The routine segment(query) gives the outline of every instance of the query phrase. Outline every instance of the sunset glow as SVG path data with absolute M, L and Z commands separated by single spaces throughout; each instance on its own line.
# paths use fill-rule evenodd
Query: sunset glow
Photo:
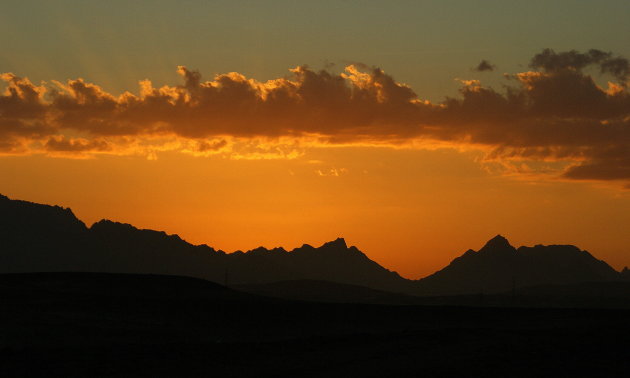
M 104 218 L 177 234 L 189 242 L 229 251 L 281 246 L 289 249 L 305 244 L 320 245 L 341 236 L 384 266 L 409 278 L 421 278 L 439 269 L 471 246 L 479 247 L 494 234 L 505 234 L 514 245 L 575 244 L 620 269 L 630 263 L 630 52 L 627 3 L 609 1 L 590 28 L 583 28 L 579 17 L 563 21 L 560 3 L 534 2 L 523 10 L 493 2 L 496 12 L 428 1 L 391 8 L 368 1 L 360 14 L 348 3 L 326 3 L 327 18 L 311 5 L 283 2 L 245 6 L 191 1 L 192 13 L 172 15 L 174 5 L 129 6 L 127 13 L 112 13 L 96 2 L 42 6 L 30 13 L 28 6 L 14 1 L 1 12 L 0 94 L 0 193 L 13 198 L 70 207 L 87 225 Z M 478 18 L 496 27 L 510 19 L 522 29 L 490 34 L 479 26 Z M 566 36 L 551 37 L 544 32 L 557 23 L 568 23 Z M 28 15 L 49 28 L 29 29 L 21 21 Z M 435 18 L 442 17 L 447 28 L 438 33 Z M 575 11 L 586 18 L 590 10 L 581 8 Z M 102 11 L 99 23 L 90 19 Z M 527 44 L 519 37 L 528 32 Z

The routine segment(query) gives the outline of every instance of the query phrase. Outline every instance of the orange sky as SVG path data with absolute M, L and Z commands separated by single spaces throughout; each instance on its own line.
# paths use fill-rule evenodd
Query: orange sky
M 491 1 L 483 7 L 472 1 L 401 2 L 395 6 L 383 1 L 301 2 L 282 0 L 271 2 L 174 2 L 136 1 L 80 2 L 63 0 L 45 3 L 9 2 L 0 14 L 0 183 L 0 193 L 13 198 L 71 207 L 87 224 L 105 218 L 182 235 L 184 239 L 226 250 L 322 243 L 341 236 L 381 264 L 412 279 L 430 274 L 469 248 L 477 249 L 499 232 L 516 245 L 575 244 L 619 269 L 630 264 L 630 55 L 628 1 L 581 2 L 532 0 L 526 3 Z
M 204 243 L 229 251 L 266 246 L 296 247 L 304 243 L 317 245 L 341 236 L 381 264 L 410 278 L 419 278 L 440 268 L 468 248 L 478 249 L 488 239 L 498 233 L 507 236 L 514 245 L 571 243 L 589 251 L 618 268 L 630 264 L 629 252 L 630 196 L 616 189 L 595 187 L 590 184 L 562 182 L 531 182 L 490 174 L 474 161 L 474 153 L 460 153 L 450 150 L 427 151 L 366 148 L 311 149 L 304 157 L 292 160 L 233 160 L 216 157 L 203 158 L 174 153 L 161 154 L 157 161 L 139 157 L 102 156 L 91 159 L 50 158 L 39 155 L 0 158 L 1 191 L 10 197 L 71 207 L 88 225 L 102 217 L 178 234 L 192 243 Z M 318 174 L 332 170 L 340 172 L 339 176 Z

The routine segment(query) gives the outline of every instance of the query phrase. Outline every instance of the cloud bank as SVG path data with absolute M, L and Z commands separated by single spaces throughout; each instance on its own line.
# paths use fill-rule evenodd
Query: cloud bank
M 300 155 L 301 148 L 312 146 L 357 145 L 382 145 L 421 148 L 432 145 L 485 150 L 484 162 L 501 164 L 531 174 L 544 174 L 571 180 L 630 183 L 630 94 L 628 90 L 630 67 L 627 59 L 601 50 L 558 52 L 546 48 L 530 60 L 530 71 L 506 75 L 508 85 L 500 92 L 475 80 L 464 80 L 458 97 L 434 103 L 420 99 L 410 87 L 395 80 L 381 69 L 352 64 L 339 73 L 302 66 L 292 69 L 287 77 L 261 82 L 234 72 L 216 76 L 205 82 L 199 72 L 179 66 L 182 84 L 155 88 L 149 80 L 140 81 L 139 94 L 125 93 L 115 96 L 82 79 L 36 84 L 10 73 L 0 74 L 7 90 L 0 97 L 0 153 L 9 154 L 43 153 L 66 156 L 89 156 L 100 153 L 119 154 L 143 153 L 150 157 L 161 151 L 173 150 L 200 155 L 227 153 L 236 158 L 293 158 Z M 611 80 L 604 86 L 598 85 L 593 75 Z

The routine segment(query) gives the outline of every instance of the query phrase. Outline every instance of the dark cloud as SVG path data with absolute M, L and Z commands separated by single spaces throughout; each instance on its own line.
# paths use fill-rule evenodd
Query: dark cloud
M 593 48 L 584 54 L 574 50 L 557 53 L 551 49 L 545 49 L 540 53 L 535 55 L 530 62 L 530 67 L 537 69 L 542 69 L 547 72 L 557 72 L 567 70 L 580 71 L 586 67 L 594 65 L 600 68 L 601 73 L 607 73 L 611 74 L 621 81 L 626 81 L 630 72 L 630 66 L 627 59 L 619 56 L 615 57 L 611 52 L 604 52 Z
M 609 73 L 621 80 L 628 80 L 630 73 L 630 64 L 627 58 L 620 57 L 616 57 L 605 60 L 601 64 L 601 73 Z
M 627 87 L 628 60 L 600 50 L 559 52 L 547 49 L 532 58 L 531 71 L 514 74 L 505 90 L 499 91 L 484 86 L 478 81 L 464 81 L 459 96 L 436 103 L 421 100 L 410 87 L 395 80 L 381 69 L 355 65 L 347 66 L 342 74 L 299 66 L 286 77 L 260 82 L 237 73 L 220 74 L 205 82 L 199 72 L 182 67 L 177 68 L 184 84 L 154 88 L 149 80 L 141 82 L 139 95 L 128 93 L 115 97 L 96 85 L 80 79 L 40 86 L 11 74 L 1 75 L 8 87 L 0 99 L 0 152 L 15 153 L 32 150 L 72 153 L 117 152 L 124 144 L 125 151 L 147 144 L 147 140 L 160 140 L 175 149 L 207 155 L 231 149 L 229 138 L 249 139 L 316 138 L 317 143 L 417 145 L 416 141 L 436 141 L 456 146 L 464 145 L 487 150 L 487 160 L 519 161 L 562 161 L 566 170 L 557 173 L 568 179 L 630 181 L 630 94 Z M 603 88 L 584 70 L 590 65 L 618 79 Z M 257 153 L 270 153 L 271 148 Z
M 589 159 L 579 164 L 570 167 L 564 174 L 565 177 L 573 179 L 590 180 L 627 180 L 630 176 L 630 154 L 628 150 L 629 144 L 616 146 L 604 147 L 595 150 L 589 155 Z
M 200 152 L 218 151 L 222 148 L 226 147 L 228 143 L 224 138 L 220 140 L 210 142 L 202 141 L 198 143 L 197 147 L 197 151 Z
M 494 71 L 496 68 L 496 66 L 492 64 L 488 61 L 486 60 L 482 60 L 474 69 L 474 70 L 479 72 Z

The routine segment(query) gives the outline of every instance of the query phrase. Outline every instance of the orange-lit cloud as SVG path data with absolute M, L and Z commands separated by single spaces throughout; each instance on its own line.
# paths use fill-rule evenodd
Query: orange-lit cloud
M 28 80 L 8 73 L 0 77 L 6 84 L 6 91 L 0 98 L 0 152 L 7 154 L 42 153 L 85 156 L 91 154 L 142 154 L 154 158 L 159 151 L 179 151 L 200 156 L 226 154 L 233 158 L 295 158 L 303 155 L 306 148 L 314 146 L 354 145 L 381 145 L 414 148 L 439 145 L 460 148 L 478 148 L 486 151 L 484 162 L 499 162 L 511 172 L 538 173 L 574 180 L 615 180 L 627 186 L 630 179 L 630 94 L 627 87 L 630 70 L 627 59 L 597 50 L 581 53 L 574 51 L 557 53 L 548 49 L 533 57 L 530 64 L 533 71 L 507 75 L 510 85 L 500 92 L 472 80 L 463 80 L 459 97 L 436 103 L 421 100 L 409 86 L 398 82 L 380 69 L 354 65 L 346 67 L 344 72 L 317 71 L 304 66 L 293 69 L 288 77 L 261 82 L 234 72 L 215 76 L 212 81 L 203 81 L 200 73 L 183 67 L 177 68 L 184 84 L 155 88 L 149 80 L 141 81 L 139 95 L 127 92 L 117 97 L 81 79 L 35 85 Z M 593 67 L 614 80 L 604 89 L 584 69 Z M 564 162 L 543 167 L 536 162 Z

